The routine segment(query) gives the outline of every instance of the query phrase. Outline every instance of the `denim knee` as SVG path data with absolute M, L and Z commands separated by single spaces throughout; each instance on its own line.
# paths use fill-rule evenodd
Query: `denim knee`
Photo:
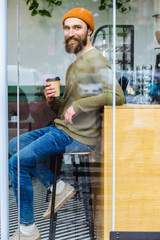
M 17 172 L 17 158 L 15 155 L 10 158 L 9 159 L 9 165 L 8 163 L 9 167 L 9 173 L 10 175 L 13 171 L 14 168 Z
M 17 152 L 17 137 L 16 137 L 12 139 L 11 139 L 8 144 L 8 151 L 11 156 Z

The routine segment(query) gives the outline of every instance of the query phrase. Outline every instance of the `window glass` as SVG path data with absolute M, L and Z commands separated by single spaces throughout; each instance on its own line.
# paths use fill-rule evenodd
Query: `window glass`
M 159 231 L 159 133 L 159 58 L 160 5 L 159 0 L 102 1 L 90 0 L 63 1 L 62 6 L 58 0 L 50 18 L 35 14 L 39 8 L 47 8 L 43 0 L 38 7 L 35 0 L 31 7 L 23 1 L 15 2 L 8 0 L 8 110 L 9 146 L 9 237 L 13 236 L 18 226 L 21 232 L 20 239 L 26 234 L 31 234 L 32 238 L 54 239 L 56 220 L 56 239 L 92 239 L 94 235 L 97 240 L 119 239 L 120 238 L 132 240 L 132 231 L 136 232 L 137 239 L 148 239 L 144 233 Z M 83 20 L 88 13 L 83 15 L 81 20 L 73 15 L 68 16 L 63 30 L 62 23 L 63 16 L 71 9 L 83 7 L 90 11 L 94 19 L 95 28 L 90 39 L 86 33 L 90 35 L 93 24 L 92 20 L 88 21 L 89 29 Z M 44 90 L 47 79 L 55 79 L 58 84 L 60 78 L 60 96 L 52 100 Z M 57 214 L 50 225 L 51 204 L 49 205 L 52 195 L 55 200 Z M 55 183 L 57 191 L 52 191 L 55 174 L 59 177 Z M 65 43 L 64 34 L 69 40 Z M 81 42 L 77 49 L 73 47 Z M 48 104 L 46 98 L 46 93 L 48 98 Z M 112 2 L 117 5 L 112 6 Z M 74 50 L 74 54 L 69 54 Z
M 23 235 L 32 234 L 33 238 L 53 239 L 55 218 L 50 225 L 51 206 L 49 204 L 52 197 L 53 181 L 56 167 L 57 176 L 55 202 L 57 214 L 56 225 L 56 239 L 88 239 L 94 236 L 98 239 L 104 239 L 105 216 L 104 211 L 104 194 L 108 197 L 105 201 L 111 201 L 105 190 L 107 185 L 104 176 L 104 143 L 108 135 L 109 141 L 105 147 L 109 146 L 109 154 L 112 155 L 112 128 L 108 131 L 110 125 L 103 119 L 104 105 L 110 105 L 110 110 L 105 117 L 112 127 L 113 114 L 112 110 L 113 86 L 113 39 L 112 8 L 105 10 L 99 10 L 100 3 L 96 0 L 78 1 L 72 2 L 68 0 L 53 9 L 52 17 L 32 16 L 25 2 L 21 1 L 16 7 L 12 0 L 8 2 L 8 89 L 9 152 L 9 169 L 10 173 L 9 198 L 9 234 L 11 238 L 15 233 L 16 229 L 20 228 L 20 239 L 23 239 Z M 62 24 L 63 15 L 73 8 L 83 7 L 90 11 L 94 19 L 95 27 L 90 39 L 91 29 L 79 18 L 77 23 L 74 18 L 64 22 L 68 26 L 63 29 Z M 44 92 L 47 79 L 53 79 L 60 80 L 60 95 L 48 104 Z M 123 93 L 119 85 L 115 81 L 117 94 L 122 96 L 116 98 L 119 104 L 123 103 Z M 73 125 L 64 115 L 70 105 L 74 107 L 70 110 L 73 115 Z M 82 40 L 82 44 L 75 54 L 70 54 L 66 51 L 72 51 L 72 47 Z M 69 47 L 65 49 L 64 34 L 68 37 L 68 28 L 71 36 Z M 107 136 L 104 132 L 104 124 L 107 128 Z M 57 110 L 50 105 L 57 104 Z M 92 27 L 92 19 L 87 24 Z M 40 6 L 47 8 L 41 1 Z M 85 45 L 86 38 L 89 45 Z M 68 68 L 72 62 L 72 67 Z
M 148 235 L 141 232 L 149 232 L 159 231 L 159 199 L 159 190 L 157 185 L 159 168 L 159 147 L 157 143 L 159 124 L 159 98 L 158 94 L 159 82 L 159 15 L 160 8 L 159 1 L 142 1 L 123 1 L 124 9 L 127 13 L 121 13 L 117 8 L 116 15 L 116 72 L 117 80 L 121 83 L 125 96 L 126 101 L 124 105 L 116 107 L 115 132 L 115 190 L 114 219 L 112 219 L 114 223 L 114 228 L 111 222 L 108 232 L 112 229 L 116 234 L 113 233 L 111 239 L 115 237 L 126 239 L 133 239 L 132 231 L 137 232 L 136 239 L 146 239 Z M 112 162 L 111 158 L 106 159 L 106 161 Z M 108 202 L 108 209 L 112 206 Z

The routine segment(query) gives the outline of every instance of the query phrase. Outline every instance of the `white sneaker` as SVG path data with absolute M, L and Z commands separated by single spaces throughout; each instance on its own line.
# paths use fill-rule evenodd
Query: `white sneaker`
M 71 198 L 75 195 L 76 191 L 72 186 L 67 183 L 65 183 L 63 189 L 60 193 L 56 194 L 55 199 L 55 207 L 54 212 L 56 213 L 60 208 L 61 207 Z M 52 199 L 51 197 L 48 208 L 44 214 L 43 215 L 43 219 L 47 219 L 50 218 L 51 212 L 51 205 Z M 56 192 L 58 192 L 57 190 Z
M 34 230 L 28 235 L 29 234 L 23 234 L 20 230 L 20 240 L 40 240 L 41 238 L 37 227 L 35 226 Z M 13 236 L 9 239 L 11 240 L 19 240 L 19 230 L 17 229 Z

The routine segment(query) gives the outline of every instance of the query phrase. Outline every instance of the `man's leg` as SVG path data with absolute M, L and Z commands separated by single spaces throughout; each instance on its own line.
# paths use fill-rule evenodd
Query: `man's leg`
M 43 128 L 31 131 L 20 135 L 19 138 L 19 150 L 21 150 L 25 147 L 30 144 L 37 139 L 42 136 L 46 133 L 50 131 L 50 127 L 47 127 Z M 9 153 L 11 156 L 16 153 L 17 153 L 17 137 L 14 138 L 9 141 Z M 52 127 L 54 126 L 52 125 L 51 125 Z
M 53 175 L 50 170 L 46 167 L 45 162 L 52 155 L 64 152 L 66 146 L 71 143 L 72 139 L 66 134 L 62 131 L 52 126 L 45 129 L 40 129 L 39 131 L 35 131 L 31 132 L 32 139 L 36 139 L 29 142 L 29 137 L 23 136 L 23 142 L 20 147 L 19 157 L 20 175 L 20 222 L 24 224 L 29 224 L 34 222 L 33 209 L 33 188 L 30 173 L 33 173 L 47 188 L 53 180 Z M 10 153 L 13 154 L 12 156 L 9 161 L 9 170 L 10 176 L 14 191 L 17 204 L 18 202 L 18 187 L 17 180 L 18 182 L 17 176 L 18 172 L 17 171 L 17 160 L 18 158 L 17 153 L 14 154 L 16 147 L 16 143 L 14 142 L 14 148 L 12 151 L 12 144 L 10 144 Z M 27 144 L 25 144 L 25 137 L 27 141 Z M 40 136 L 37 138 L 38 134 Z
M 54 128 L 53 124 L 51 127 L 47 127 L 40 129 L 39 129 L 20 135 L 19 140 L 19 149 L 20 151 L 24 148 L 28 146 L 33 142 L 37 140 L 38 138 L 43 136 L 43 135 L 48 133 Z M 40 163 L 37 162 L 37 164 L 34 169 L 33 166 L 30 170 L 30 172 L 36 177 L 47 187 L 48 185 L 49 179 L 48 181 L 47 178 L 50 179 L 49 174 L 47 175 L 48 171 L 50 173 L 50 169 L 46 164 L 46 158 L 44 155 L 44 161 L 43 161 Z M 14 138 L 9 141 L 9 153 L 11 156 L 17 153 L 17 137 Z M 11 161 L 13 160 L 9 160 L 11 166 Z M 44 173 L 46 177 L 44 180 Z M 22 157 L 23 159 L 23 156 Z

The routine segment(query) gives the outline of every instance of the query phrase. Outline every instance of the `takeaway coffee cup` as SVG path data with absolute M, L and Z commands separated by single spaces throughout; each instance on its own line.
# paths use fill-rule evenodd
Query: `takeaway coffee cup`
M 60 96 L 60 78 L 58 77 L 54 77 L 56 78 L 50 78 L 46 79 L 46 83 L 47 82 L 51 83 L 52 86 L 54 86 L 56 91 L 54 96 L 56 96 L 54 97 Z

